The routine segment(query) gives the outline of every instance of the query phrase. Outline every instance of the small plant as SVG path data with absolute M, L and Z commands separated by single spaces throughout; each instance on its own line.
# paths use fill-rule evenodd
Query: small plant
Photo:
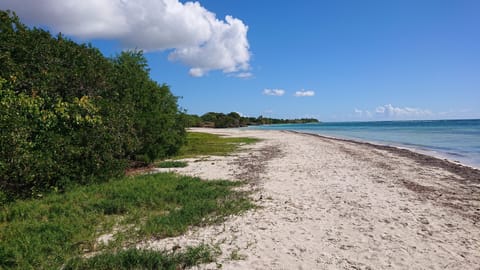
M 160 168 L 178 168 L 187 167 L 188 165 L 188 163 L 183 161 L 163 161 L 161 162 L 160 162 L 156 165 Z
M 233 260 L 242 260 L 246 259 L 246 255 L 240 254 L 238 249 L 233 250 L 230 254 L 230 259 Z

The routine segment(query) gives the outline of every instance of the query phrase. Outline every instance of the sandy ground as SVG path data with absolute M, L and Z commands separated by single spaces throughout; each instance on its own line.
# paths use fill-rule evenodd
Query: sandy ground
M 252 197 L 261 208 L 230 218 L 222 224 L 201 228 L 192 228 L 187 234 L 180 237 L 148 241 L 138 246 L 159 249 L 170 249 L 175 246 L 183 247 L 204 243 L 217 246 L 222 253 L 217 262 L 200 266 L 201 269 L 427 269 L 480 269 L 480 171 L 434 158 L 394 148 L 281 131 L 260 131 L 233 129 L 218 130 L 206 129 L 202 131 L 232 136 L 246 136 L 264 139 L 258 144 L 247 146 L 242 152 L 226 157 L 214 157 L 192 160 L 187 168 L 175 169 L 180 173 L 198 176 L 208 179 L 241 179 L 249 182 L 247 187 L 255 191 Z

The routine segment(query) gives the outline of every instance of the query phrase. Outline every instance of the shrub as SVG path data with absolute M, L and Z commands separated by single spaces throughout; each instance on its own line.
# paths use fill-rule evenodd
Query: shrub
M 124 119 L 130 122 L 133 128 L 131 134 L 132 141 L 126 151 L 130 159 L 140 161 L 151 162 L 159 158 L 164 158 L 175 154 L 185 141 L 186 135 L 184 118 L 177 105 L 177 98 L 171 94 L 169 87 L 166 84 L 160 85 L 149 78 L 149 71 L 146 60 L 142 53 L 137 51 L 126 51 L 112 59 L 115 69 L 116 79 L 115 84 L 115 88 L 118 93 L 120 105 L 122 104 Z
M 110 177 L 121 174 L 128 162 L 151 162 L 158 158 L 167 157 L 177 152 L 185 140 L 184 118 L 177 105 L 177 99 L 166 85 L 160 85 L 150 78 L 146 59 L 140 51 L 125 52 L 111 59 L 105 58 L 99 50 L 89 45 L 80 45 L 60 35 L 52 37 L 48 31 L 36 28 L 30 29 L 21 23 L 16 15 L 6 11 L 0 11 L 0 76 L 1 80 L 0 109 L 0 188 L 7 197 L 35 195 L 47 190 L 61 190 L 71 184 L 83 184 L 102 181 Z
M 85 96 L 72 102 L 66 102 L 59 98 L 50 106 L 46 106 L 47 102 L 41 97 L 32 97 L 23 93 L 15 94 L 13 90 L 3 88 L 5 80 L 1 79 L 0 84 L 0 139 L 0 189 L 9 197 L 37 195 L 46 190 L 61 190 L 72 182 L 82 184 L 104 180 L 121 173 L 124 167 L 121 160 L 115 159 L 116 151 L 112 148 L 110 134 L 103 128 L 102 118 L 98 113 L 98 108 Z

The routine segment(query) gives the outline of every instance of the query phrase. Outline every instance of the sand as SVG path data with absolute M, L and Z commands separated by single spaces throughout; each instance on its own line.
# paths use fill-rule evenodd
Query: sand
M 192 228 L 183 236 L 140 243 L 140 248 L 171 249 L 175 246 L 184 247 L 203 243 L 215 246 L 222 252 L 217 262 L 199 266 L 200 269 L 441 269 L 480 269 L 480 171 L 454 163 L 396 148 L 282 131 L 262 131 L 235 129 L 200 129 L 200 131 L 221 134 L 228 136 L 244 136 L 260 138 L 262 142 L 244 147 L 241 152 L 227 157 L 208 157 L 191 160 L 188 167 L 173 170 L 183 174 L 199 176 L 206 179 L 218 179 L 245 180 L 249 183 L 245 188 L 253 190 L 252 199 L 261 207 L 238 216 L 229 217 L 225 223 L 206 227 Z

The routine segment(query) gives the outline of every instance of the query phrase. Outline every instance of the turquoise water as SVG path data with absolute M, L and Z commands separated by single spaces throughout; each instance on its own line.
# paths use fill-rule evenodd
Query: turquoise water
M 249 127 L 255 129 L 289 130 L 302 132 L 313 133 L 327 136 L 365 141 L 408 148 L 443 158 L 447 158 L 451 160 L 459 161 L 464 164 L 480 168 L 480 119 L 474 120 L 444 120 L 422 121 L 393 121 L 371 122 L 340 122 L 334 123 L 300 124 L 272 125 Z

